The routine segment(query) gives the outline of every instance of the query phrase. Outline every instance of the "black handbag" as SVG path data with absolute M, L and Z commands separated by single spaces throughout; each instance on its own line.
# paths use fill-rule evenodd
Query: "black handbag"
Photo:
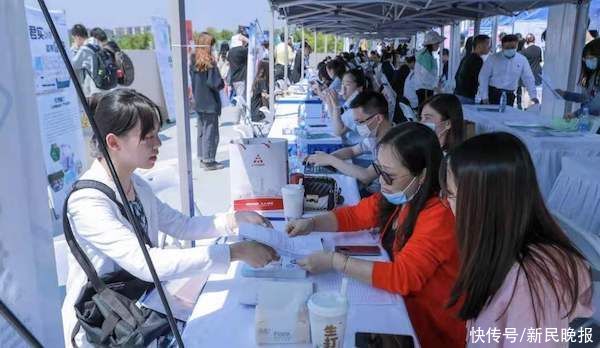
M 66 240 L 73 255 L 88 277 L 88 281 L 82 290 L 75 304 L 77 323 L 72 333 L 71 342 L 76 347 L 75 338 L 81 327 L 86 334 L 87 341 L 95 347 L 145 347 L 157 339 L 170 333 L 170 329 L 167 317 L 162 314 L 147 308 L 137 306 L 136 303 L 144 293 L 153 289 L 155 284 L 138 279 L 123 269 L 99 277 L 91 262 L 77 242 L 73 234 L 67 215 L 67 203 L 70 196 L 75 191 L 86 188 L 96 189 L 107 195 L 119 208 L 122 214 L 126 217 L 122 204 L 117 201 L 115 193 L 110 187 L 97 181 L 89 180 L 80 180 L 75 183 L 71 191 L 64 201 L 63 210 L 63 227 Z M 144 233 L 145 244 L 152 245 L 146 233 Z
M 333 178 L 321 176 L 305 176 L 303 180 L 303 184 L 305 192 L 305 197 L 304 206 L 305 210 L 332 210 L 338 205 L 343 204 L 343 198 L 340 194 L 341 190 L 338 186 L 336 180 Z

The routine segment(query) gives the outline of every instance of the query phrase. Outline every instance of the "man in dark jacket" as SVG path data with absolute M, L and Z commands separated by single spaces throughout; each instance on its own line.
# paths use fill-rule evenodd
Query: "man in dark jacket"
M 294 63 L 291 76 L 291 83 L 295 83 L 299 82 L 302 75 L 302 70 L 301 72 L 302 67 L 301 63 L 302 63 L 302 50 L 297 50 L 294 60 Z M 304 47 L 304 56 L 305 62 L 304 66 L 306 70 L 307 64 L 309 57 L 312 52 L 312 47 L 305 40 Z
M 248 43 L 248 39 L 245 33 L 244 27 L 240 27 L 238 30 L 238 34 L 234 35 L 231 40 L 231 48 L 229 51 L 227 59 L 228 59 L 230 66 L 229 75 L 231 84 L 237 96 L 246 99 L 246 83 L 247 71 L 248 49 L 247 47 Z M 244 112 L 244 111 L 238 104 L 238 115 L 235 123 L 239 124 L 240 119 Z
M 461 61 L 455 77 L 456 85 L 454 93 L 463 104 L 473 104 L 478 90 L 478 77 L 483 64 L 482 56 L 488 54 L 490 50 L 490 37 L 486 35 L 476 35 L 473 40 L 473 47 L 472 52 L 466 55 Z

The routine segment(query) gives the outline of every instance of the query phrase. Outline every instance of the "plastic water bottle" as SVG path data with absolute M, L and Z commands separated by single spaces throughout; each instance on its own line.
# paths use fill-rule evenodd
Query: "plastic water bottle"
M 503 91 L 501 95 L 500 102 L 499 111 L 501 112 L 505 112 L 507 103 L 507 95 L 505 91 Z
M 308 154 L 308 145 L 306 137 L 307 137 L 307 132 L 305 128 L 301 127 L 302 128 L 298 128 L 296 135 L 296 136 L 297 157 L 300 162 L 304 160 L 304 159 Z
M 588 108 L 583 108 L 578 123 L 578 130 L 583 133 L 585 133 L 590 132 L 591 128 L 591 121 L 590 117 L 589 110 Z

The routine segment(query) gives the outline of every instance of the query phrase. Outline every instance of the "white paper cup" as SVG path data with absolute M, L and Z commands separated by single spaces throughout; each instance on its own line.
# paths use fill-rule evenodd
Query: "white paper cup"
M 313 294 L 308 301 L 308 305 L 311 333 L 312 346 L 320 348 L 326 347 L 337 348 L 342 347 L 345 330 L 348 307 L 348 301 L 341 293 L 333 291 L 324 291 Z
M 297 184 L 287 184 L 282 189 L 282 193 L 284 209 L 284 217 L 288 220 L 292 220 L 301 218 L 303 213 L 304 199 L 304 186 Z

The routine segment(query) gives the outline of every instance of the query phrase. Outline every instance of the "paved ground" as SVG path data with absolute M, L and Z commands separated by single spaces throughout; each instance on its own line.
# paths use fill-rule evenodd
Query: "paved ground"
M 220 121 L 220 141 L 217 153 L 216 160 L 225 164 L 225 168 L 221 170 L 208 172 L 199 167 L 199 161 L 196 157 L 197 131 L 197 118 L 192 114 L 191 125 L 191 137 L 193 184 L 196 207 L 204 216 L 228 210 L 230 206 L 230 174 L 228 156 L 228 145 L 231 140 L 238 137 L 233 129 L 233 120 L 236 113 L 235 107 L 227 107 L 223 109 Z M 178 183 L 177 136 L 177 130 L 175 125 L 166 125 L 159 135 L 163 143 L 160 152 L 156 167 L 145 174 L 155 176 L 154 184 L 158 185 L 157 196 L 175 208 L 179 209 L 181 205 Z

